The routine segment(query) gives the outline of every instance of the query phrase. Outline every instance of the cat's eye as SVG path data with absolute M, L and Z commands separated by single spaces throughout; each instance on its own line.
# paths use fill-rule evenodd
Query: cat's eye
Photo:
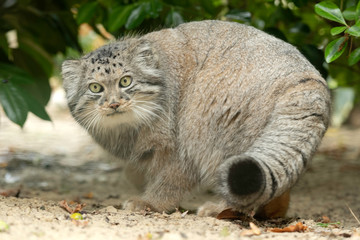
M 119 83 L 120 87 L 124 88 L 130 86 L 130 85 L 132 82 L 132 78 L 129 76 L 125 76 L 121 78 Z
M 100 84 L 96 83 L 91 83 L 89 86 L 90 91 L 94 93 L 98 93 L 103 91 L 104 90 L 103 88 Z

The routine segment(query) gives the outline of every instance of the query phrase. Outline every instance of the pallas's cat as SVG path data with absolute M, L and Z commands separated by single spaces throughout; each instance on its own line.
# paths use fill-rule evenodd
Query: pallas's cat
M 170 210 L 177 207 L 183 196 L 197 185 L 209 185 L 224 199 L 219 205 L 207 204 L 199 210 L 201 215 L 215 214 L 225 208 L 232 208 L 245 212 L 262 209 L 270 202 L 288 191 L 307 167 L 329 124 L 330 98 L 327 84 L 315 68 L 292 46 L 255 28 L 239 24 L 220 21 L 202 21 L 183 24 L 173 29 L 165 29 L 137 37 L 127 38 L 106 45 L 76 60 L 66 60 L 61 67 L 69 107 L 73 116 L 80 125 L 84 127 L 97 143 L 112 154 L 125 161 L 146 177 L 146 188 L 141 198 L 132 198 L 124 204 L 126 209 L 139 210 L 148 207 L 156 211 Z

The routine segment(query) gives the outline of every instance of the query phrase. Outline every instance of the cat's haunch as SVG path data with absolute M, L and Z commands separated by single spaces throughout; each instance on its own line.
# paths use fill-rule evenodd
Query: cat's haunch
M 177 207 L 184 195 L 199 184 L 213 187 L 223 199 L 218 208 L 208 207 L 201 208 L 200 215 L 211 215 L 224 208 L 232 208 L 245 212 L 266 208 L 268 202 L 289 198 L 280 196 L 288 191 L 305 170 L 317 148 L 328 126 L 330 110 L 330 94 L 326 83 L 319 73 L 300 53 L 296 48 L 257 29 L 242 24 L 219 21 L 203 21 L 183 24 L 173 29 L 165 29 L 138 37 L 126 38 L 106 45 L 76 60 L 66 60 L 61 67 L 68 104 L 72 115 L 104 149 L 125 161 L 146 177 L 146 188 L 142 197 L 128 201 L 125 205 L 126 209 L 139 210 L 148 207 L 158 211 L 170 210 Z

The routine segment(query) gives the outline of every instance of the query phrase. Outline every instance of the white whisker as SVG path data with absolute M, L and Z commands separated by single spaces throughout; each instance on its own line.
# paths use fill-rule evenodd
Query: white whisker
M 100 121 L 102 117 L 97 108 L 92 108 L 88 106 L 84 111 L 79 113 L 77 117 L 77 121 L 87 130 L 85 131 L 95 130 L 98 125 L 100 125 Z
M 134 100 L 133 108 L 134 112 L 140 121 L 143 121 L 147 126 L 152 127 L 152 126 L 151 122 L 155 119 L 159 119 L 163 121 L 164 122 L 169 121 L 169 117 L 165 114 L 163 108 L 158 104 L 151 101 L 144 101 L 136 99 L 137 100 Z M 165 118 L 163 117 L 167 117 L 167 119 Z

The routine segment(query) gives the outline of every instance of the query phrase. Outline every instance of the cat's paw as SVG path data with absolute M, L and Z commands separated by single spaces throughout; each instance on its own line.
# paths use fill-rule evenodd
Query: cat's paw
M 137 211 L 141 211 L 148 210 L 148 209 L 156 211 L 156 209 L 149 203 L 139 198 L 132 198 L 128 200 L 123 204 L 123 208 L 124 210 Z
M 225 202 L 221 201 L 220 203 L 208 202 L 207 202 L 198 208 L 197 215 L 201 217 L 215 217 L 221 212 L 227 208 Z

